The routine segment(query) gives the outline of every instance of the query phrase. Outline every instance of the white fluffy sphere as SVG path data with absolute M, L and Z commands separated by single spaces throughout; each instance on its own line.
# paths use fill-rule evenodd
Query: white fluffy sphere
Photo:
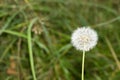
M 73 32 L 71 39 L 71 42 L 72 44 L 77 50 L 88 51 L 94 47 L 95 47 L 96 43 L 97 45 L 98 37 L 96 31 L 95 31 L 89 27 L 83 27 L 79 28 Z

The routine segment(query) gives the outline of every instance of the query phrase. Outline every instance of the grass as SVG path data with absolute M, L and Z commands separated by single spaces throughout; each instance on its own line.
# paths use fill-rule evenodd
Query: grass
M 70 42 L 70 38 L 73 31 L 75 28 L 83 26 L 90 26 L 96 30 L 99 36 L 99 41 L 96 47 L 91 51 L 86 53 L 85 64 L 85 80 L 119 80 L 120 78 L 119 62 L 120 58 L 120 53 L 119 55 L 120 49 L 120 9 L 119 0 L 105 0 L 107 1 L 99 0 L 43 0 L 1 0 L 0 3 L 0 45 L 1 43 L 0 50 L 0 80 L 36 80 L 51 80 L 80 80 L 81 78 L 82 52 L 77 50 L 73 48 Z

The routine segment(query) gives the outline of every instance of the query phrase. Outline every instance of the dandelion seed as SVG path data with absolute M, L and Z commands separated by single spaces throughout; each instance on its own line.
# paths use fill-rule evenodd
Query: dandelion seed
M 84 69 L 85 55 L 85 51 L 88 51 L 96 46 L 98 39 L 98 37 L 96 31 L 95 31 L 89 27 L 81 27 L 83 28 L 79 28 L 73 32 L 71 39 L 71 42 L 76 49 L 78 50 L 82 50 L 83 52 L 82 65 L 82 69 L 81 80 L 84 80 Z
M 79 28 L 73 32 L 71 39 L 71 42 L 73 45 L 77 50 L 88 51 L 94 47 L 97 43 L 98 39 L 96 31 L 95 31 L 89 27 L 81 27 L 83 28 Z
M 33 31 L 36 35 L 40 35 L 42 33 L 42 29 L 38 26 L 34 26 L 32 29 L 32 33 Z

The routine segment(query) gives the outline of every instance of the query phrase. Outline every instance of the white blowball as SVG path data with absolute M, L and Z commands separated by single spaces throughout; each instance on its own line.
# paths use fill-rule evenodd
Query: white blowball
M 94 47 L 96 46 L 98 39 L 98 37 L 96 31 L 92 29 L 89 27 L 83 27 L 76 29 L 73 33 L 71 38 L 71 42 L 72 44 L 77 50 L 88 51 Z

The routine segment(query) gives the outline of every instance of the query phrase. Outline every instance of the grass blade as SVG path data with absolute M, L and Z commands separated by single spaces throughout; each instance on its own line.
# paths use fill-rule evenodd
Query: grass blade
M 32 44 L 32 40 L 31 33 L 31 29 L 33 25 L 36 21 L 36 17 L 35 19 L 33 19 L 28 27 L 27 35 L 28 43 L 28 47 L 30 60 L 31 69 L 33 77 L 33 80 L 37 80 L 36 77 L 35 70 L 33 57 Z

